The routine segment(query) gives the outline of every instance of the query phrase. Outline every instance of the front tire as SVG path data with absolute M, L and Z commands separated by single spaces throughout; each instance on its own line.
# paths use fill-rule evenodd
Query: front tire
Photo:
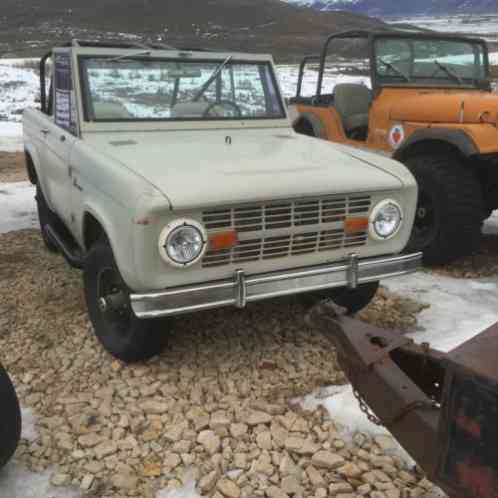
M 89 314 L 96 336 L 106 351 L 116 358 L 127 363 L 142 361 L 146 360 L 160 353 L 165 348 L 165 341 L 164 332 L 158 329 L 162 322 L 158 320 L 139 320 L 132 311 L 129 299 L 130 291 L 120 274 L 114 258 L 112 250 L 107 241 L 101 240 L 94 245 L 90 250 L 84 264 L 84 278 L 85 296 Z M 122 297 L 122 307 L 104 310 L 102 306 L 102 299 L 110 295 L 118 295 Z
M 349 314 L 354 314 L 360 311 L 368 305 L 375 296 L 379 287 L 379 281 L 359 285 L 356 289 L 342 288 L 336 288 L 317 291 L 308 293 L 300 296 L 301 302 L 307 306 L 311 306 L 326 299 L 330 299 L 336 304 L 346 309 Z
M 433 265 L 446 264 L 460 257 L 472 254 L 479 246 L 485 210 L 481 186 L 470 168 L 466 167 L 458 158 L 449 154 L 448 156 L 436 155 L 423 155 L 410 157 L 405 163 L 417 180 L 419 191 L 417 210 L 414 226 L 407 248 L 411 252 L 422 251 L 424 264 Z
M 10 460 L 16 449 L 21 436 L 21 428 L 22 426 L 19 402 L 12 383 L 4 368 L 0 364 L 0 402 L 1 406 L 0 413 L 0 469 Z

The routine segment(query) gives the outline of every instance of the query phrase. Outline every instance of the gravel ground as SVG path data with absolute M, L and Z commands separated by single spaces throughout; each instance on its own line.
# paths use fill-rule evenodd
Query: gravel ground
M 307 412 L 288 401 L 322 386 L 346 382 L 325 337 L 305 324 L 305 310 L 292 300 L 255 305 L 242 312 L 228 309 L 178 318 L 164 326 L 170 337 L 169 350 L 146 364 L 126 366 L 110 358 L 95 341 L 86 315 L 79 272 L 68 268 L 61 258 L 45 252 L 37 230 L 26 230 L 0 235 L 0 305 L 0 349 L 5 366 L 14 377 L 23 405 L 32 409 L 37 421 L 38 438 L 22 441 L 16 459 L 37 473 L 50 469 L 52 485 L 79 487 L 84 496 L 113 497 L 135 496 L 153 497 L 159 489 L 177 488 L 186 478 L 195 479 L 200 493 L 218 498 L 307 496 L 350 498 L 364 496 L 375 498 L 418 497 L 432 486 L 395 453 L 396 444 L 387 436 L 373 438 L 358 432 L 351 441 L 343 437 L 322 407 Z M 379 325 L 413 330 L 421 305 L 381 290 L 373 304 L 361 316 Z
M 0 183 L 5 182 L 18 182 L 27 180 L 27 176 L 25 164 L 24 153 L 13 153 L 0 151 Z

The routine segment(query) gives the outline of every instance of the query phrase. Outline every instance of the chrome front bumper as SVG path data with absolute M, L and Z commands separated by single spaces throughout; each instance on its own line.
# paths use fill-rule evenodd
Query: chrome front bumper
M 344 287 L 355 288 L 360 284 L 398 276 L 414 272 L 421 266 L 422 253 L 406 255 L 365 259 L 361 261 L 354 253 L 345 262 L 261 274 L 247 275 L 241 270 L 236 271 L 233 279 L 179 287 L 163 291 L 131 295 L 131 305 L 136 316 L 142 319 L 162 317 L 183 314 L 213 308 L 232 305 L 241 308 L 250 302 L 277 297 L 336 287 Z

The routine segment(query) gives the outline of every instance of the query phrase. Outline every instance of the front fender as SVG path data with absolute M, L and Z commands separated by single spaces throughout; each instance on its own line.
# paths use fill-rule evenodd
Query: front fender
M 79 236 L 81 240 L 80 242 L 87 252 L 90 248 L 85 246 L 84 235 L 86 226 L 87 215 L 90 215 L 97 220 L 105 233 L 114 255 L 116 263 L 123 278 L 129 287 L 132 288 L 136 287 L 133 242 L 132 216 L 126 216 L 121 206 L 112 206 L 109 198 L 106 199 L 93 197 L 85 201 L 83 205 Z

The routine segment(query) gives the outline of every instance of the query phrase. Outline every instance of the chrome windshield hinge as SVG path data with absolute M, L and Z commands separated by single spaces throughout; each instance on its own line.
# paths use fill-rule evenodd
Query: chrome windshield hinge
M 236 304 L 235 302 L 237 308 L 244 308 L 247 303 L 247 291 L 246 287 L 245 274 L 243 270 L 236 270 L 235 275 L 236 289 L 235 287 L 236 297 Z
M 359 262 L 357 254 L 354 253 L 349 255 L 348 262 L 348 289 L 356 289 L 358 285 L 358 280 Z

